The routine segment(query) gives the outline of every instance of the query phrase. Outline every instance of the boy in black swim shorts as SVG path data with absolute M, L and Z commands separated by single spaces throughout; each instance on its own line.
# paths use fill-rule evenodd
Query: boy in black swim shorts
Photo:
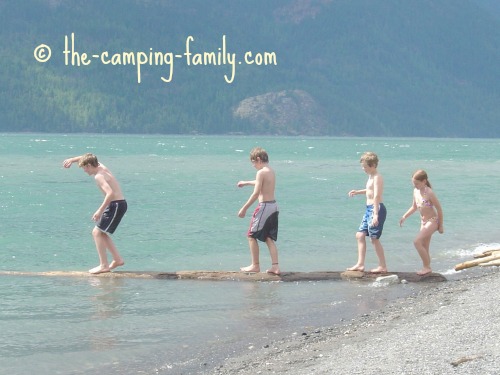
M 94 154 L 87 154 L 67 159 L 63 161 L 64 168 L 70 168 L 73 163 L 77 162 L 80 167 L 89 175 L 94 177 L 98 187 L 104 195 L 104 199 L 101 205 L 91 218 L 97 223 L 92 232 L 96 246 L 100 261 L 99 265 L 89 270 L 90 273 L 95 274 L 108 272 L 117 267 L 125 264 L 109 234 L 113 234 L 127 210 L 127 203 L 124 197 L 118 182 L 109 169 L 99 162 Z M 108 263 L 106 250 L 109 250 L 113 258 L 112 262 Z
M 101 217 L 96 224 L 97 228 L 106 233 L 113 234 L 121 220 L 125 214 L 127 210 L 127 204 L 126 200 L 122 199 L 123 200 L 115 200 L 111 202 L 106 208 L 103 213 Z

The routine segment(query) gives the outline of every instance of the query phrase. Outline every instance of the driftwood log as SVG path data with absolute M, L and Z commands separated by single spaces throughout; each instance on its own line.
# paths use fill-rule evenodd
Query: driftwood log
M 376 277 L 384 276 L 397 275 L 400 280 L 405 280 L 409 282 L 439 282 L 446 281 L 445 277 L 438 273 L 430 273 L 421 277 L 415 273 L 405 272 L 392 272 L 381 274 L 366 273 L 358 271 L 342 271 L 288 272 L 282 272 L 280 276 L 266 273 L 255 273 L 224 271 L 184 271 L 170 272 L 140 271 L 116 271 L 94 275 L 87 272 L 75 271 L 57 271 L 35 272 L 9 271 L 0 271 L 0 276 L 38 276 L 61 277 L 93 277 L 116 278 L 170 279 L 171 280 L 200 280 L 223 281 L 246 281 L 261 282 L 280 281 L 285 282 L 308 281 L 335 280 L 348 280 L 375 281 Z
M 458 271 L 477 266 L 500 266 L 500 249 L 495 249 L 493 250 L 489 250 L 482 253 L 474 256 L 475 259 L 458 264 L 455 266 L 455 270 Z

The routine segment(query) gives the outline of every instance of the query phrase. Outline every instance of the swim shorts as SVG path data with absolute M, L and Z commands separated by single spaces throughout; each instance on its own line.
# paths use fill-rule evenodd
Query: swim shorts
M 104 232 L 112 234 L 116 229 L 127 210 L 127 202 L 124 200 L 116 200 L 111 202 L 105 210 L 96 225 L 97 228 Z
M 383 203 L 380 203 L 379 207 L 378 220 L 378 226 L 372 226 L 370 225 L 372 221 L 373 215 L 373 205 L 367 205 L 366 210 L 359 228 L 357 232 L 363 232 L 369 237 L 378 239 L 381 237 L 384 224 L 386 219 L 387 211 Z
M 278 221 L 279 209 L 276 201 L 266 201 L 259 203 L 255 210 L 251 220 L 250 227 L 247 234 L 248 236 L 259 240 L 265 242 L 268 237 L 275 241 L 277 240 L 278 230 Z

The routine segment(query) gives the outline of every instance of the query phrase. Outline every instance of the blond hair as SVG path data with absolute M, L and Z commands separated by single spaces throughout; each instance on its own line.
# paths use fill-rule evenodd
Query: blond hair
M 80 158 L 78 166 L 81 167 L 89 165 L 93 167 L 98 167 L 99 165 L 99 163 L 97 158 L 94 154 L 88 153 L 86 153 Z
M 256 147 L 252 149 L 250 153 L 250 160 L 252 161 L 256 161 L 258 157 L 262 161 L 260 162 L 267 163 L 269 162 L 269 158 L 267 153 L 264 149 L 259 147 Z
M 376 154 L 373 152 L 366 152 L 364 153 L 363 153 L 360 159 L 360 163 L 366 162 L 366 164 L 370 167 L 377 167 L 378 165 L 379 160 L 377 154 Z

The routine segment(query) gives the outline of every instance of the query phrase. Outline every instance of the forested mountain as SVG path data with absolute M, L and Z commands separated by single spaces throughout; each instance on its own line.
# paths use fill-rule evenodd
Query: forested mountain
M 500 137 L 500 8 L 496 0 L 191 0 L 180 1 L 170 0 L 0 0 L 0 131 L 164 133 L 321 135 L 459 137 Z M 45 64 L 36 60 L 47 56 L 47 50 L 36 48 L 43 44 L 51 48 L 50 58 Z

